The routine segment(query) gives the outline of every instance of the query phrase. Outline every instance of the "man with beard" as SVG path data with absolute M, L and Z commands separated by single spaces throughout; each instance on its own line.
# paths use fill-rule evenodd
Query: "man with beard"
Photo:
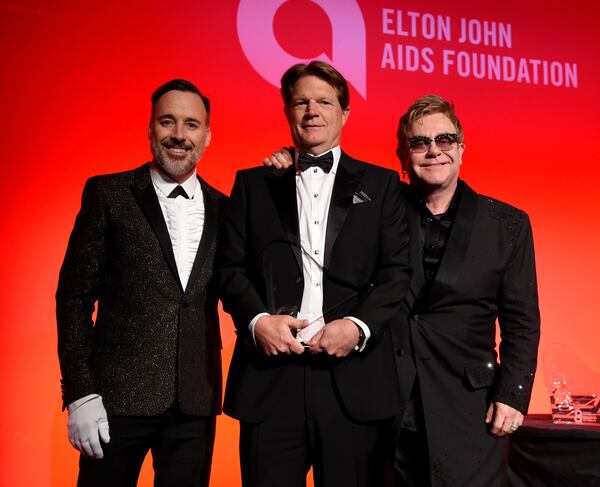
M 62 376 L 63 402 L 68 411 L 68 437 L 73 446 L 81 452 L 78 486 L 135 486 L 145 455 L 152 450 L 156 486 L 208 486 L 215 429 L 215 416 L 221 409 L 221 368 L 219 324 L 212 275 L 218 232 L 226 205 L 226 197 L 196 175 L 196 165 L 210 141 L 210 102 L 190 81 L 172 80 L 157 89 L 151 97 L 152 111 L 148 132 L 154 160 L 134 170 L 89 179 L 84 188 L 81 208 L 75 222 L 59 278 L 57 294 L 58 349 Z M 97 316 L 94 324 L 92 316 L 97 301 Z

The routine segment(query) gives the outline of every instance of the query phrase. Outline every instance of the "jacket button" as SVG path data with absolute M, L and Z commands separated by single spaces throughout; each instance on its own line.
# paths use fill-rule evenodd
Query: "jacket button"
M 187 301 L 183 301 L 181 305 L 183 308 L 187 308 L 189 305 Z
M 301 284 L 303 280 L 302 277 L 297 277 L 295 280 L 296 284 Z
M 413 317 L 414 320 L 417 321 L 421 318 L 420 317 L 419 314 L 414 314 Z
M 401 357 L 403 357 L 405 354 L 405 350 L 401 348 L 399 349 L 397 349 L 396 354 Z

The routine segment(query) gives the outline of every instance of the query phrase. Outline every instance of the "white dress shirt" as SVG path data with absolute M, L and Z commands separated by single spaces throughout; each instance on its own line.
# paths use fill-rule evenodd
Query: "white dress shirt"
M 328 214 L 335 178 L 341 155 L 340 145 L 331 149 L 333 156 L 333 165 L 330 173 L 325 173 L 321 168 L 311 167 L 302 172 L 296 171 L 296 191 L 304 283 L 303 295 L 298 319 L 307 319 L 310 326 L 298 332 L 298 338 L 306 343 L 324 325 L 323 314 L 323 262 Z M 356 323 L 363 331 L 365 338 L 359 350 L 363 350 L 371 334 L 367 324 L 354 317 L 344 317 Z M 253 334 L 256 320 L 267 313 L 261 313 L 251 321 L 250 328 Z M 296 151 L 295 158 L 296 168 L 299 152 Z
M 195 172 L 187 180 L 180 184 L 188 195 L 189 199 L 180 195 L 175 198 L 168 198 L 168 195 L 179 185 L 154 167 L 152 165 L 150 171 L 152 180 L 169 234 L 174 254 L 179 278 L 185 291 L 202 235 L 205 216 L 204 200 L 201 186 Z

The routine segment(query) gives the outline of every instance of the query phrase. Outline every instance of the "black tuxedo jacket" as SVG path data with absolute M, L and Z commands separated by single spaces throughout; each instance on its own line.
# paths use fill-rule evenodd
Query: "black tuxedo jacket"
M 422 263 L 421 218 L 413 189 L 404 184 L 411 241 L 411 261 L 413 265 L 413 277 L 398 319 L 401 325 L 393 327 L 402 405 L 410 398 L 414 378 L 418 376 L 430 456 L 433 485 L 497 485 L 482 476 L 486 470 L 506 468 L 504 454 L 494 455 L 490 454 L 500 443 L 489 435 L 483 421 L 489 401 L 499 401 L 526 413 L 536 368 L 540 323 L 532 232 L 528 217 L 524 212 L 494 199 L 477 194 L 460 180 L 462 193 L 437 275 L 433 283 L 426 287 Z M 495 348 L 496 322 L 500 325 L 501 337 L 499 364 Z M 474 468 L 477 475 L 468 479 Z
M 325 322 L 351 315 L 364 321 L 373 333 L 366 348 L 341 359 L 331 359 L 330 364 L 342 404 L 350 416 L 357 420 L 374 420 L 389 417 L 397 413 L 398 403 L 391 337 L 388 330 L 409 282 L 408 237 L 397 173 L 353 159 L 342 153 L 335 180 L 327 221 L 323 282 Z M 219 252 L 219 285 L 224 308 L 232 315 L 238 335 L 227 383 L 224 407 L 226 413 L 243 421 L 258 422 L 266 418 L 277 403 L 280 385 L 285 379 L 289 364 L 299 358 L 286 356 L 266 357 L 257 351 L 248 329 L 250 321 L 261 312 L 276 313 L 281 306 L 300 306 L 304 287 L 296 194 L 295 169 L 281 170 L 263 167 L 238 172 L 232 193 Z M 361 191 L 369 197 L 364 200 L 357 196 Z
M 205 218 L 202 236 L 186 290 L 181 287 L 170 238 L 149 173 L 149 163 L 137 169 L 88 179 L 84 189 L 81 208 L 75 222 L 60 275 L 57 293 L 58 348 L 62 377 L 64 406 L 81 397 L 94 393 L 101 394 L 108 413 L 116 415 L 156 415 L 165 411 L 177 400 L 183 412 L 190 415 L 212 415 L 221 411 L 221 347 L 217 308 L 217 298 L 212 279 L 219 230 L 226 206 L 226 197 L 199 178 L 205 205 Z M 93 327 L 92 315 L 97 301 L 97 316 Z

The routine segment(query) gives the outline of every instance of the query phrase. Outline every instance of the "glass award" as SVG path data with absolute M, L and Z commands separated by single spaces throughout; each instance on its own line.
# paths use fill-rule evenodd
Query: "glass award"
M 553 423 L 582 424 L 600 426 L 600 375 L 593 371 L 578 358 L 572 349 L 565 345 L 559 344 L 551 344 L 544 353 L 544 371 L 546 388 L 550 398 L 552 413 Z

